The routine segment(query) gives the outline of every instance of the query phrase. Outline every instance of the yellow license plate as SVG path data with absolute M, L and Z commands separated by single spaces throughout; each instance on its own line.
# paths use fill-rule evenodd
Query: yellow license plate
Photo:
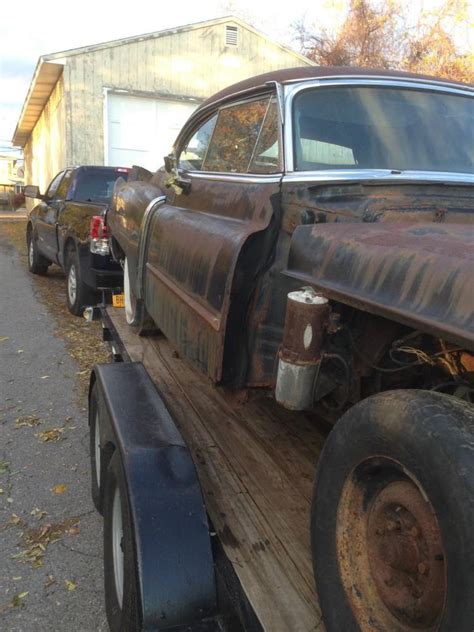
M 112 297 L 112 301 L 113 307 L 123 308 L 125 305 L 125 300 L 124 293 L 119 293 L 121 294 L 113 294 Z

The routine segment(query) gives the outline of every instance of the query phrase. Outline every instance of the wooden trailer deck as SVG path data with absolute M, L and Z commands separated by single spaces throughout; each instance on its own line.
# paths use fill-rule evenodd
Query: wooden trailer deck
M 249 399 L 213 386 L 208 378 L 180 359 L 163 336 L 140 337 L 126 324 L 122 309 L 109 308 L 108 313 L 131 359 L 142 362 L 156 384 L 191 451 L 197 468 L 209 516 L 250 602 L 264 629 L 273 632 L 292 632 L 325 631 L 314 586 L 310 548 L 309 522 L 311 498 L 316 463 L 328 430 L 327 425 L 301 413 L 295 414 L 285 410 L 263 394 L 253 393 Z

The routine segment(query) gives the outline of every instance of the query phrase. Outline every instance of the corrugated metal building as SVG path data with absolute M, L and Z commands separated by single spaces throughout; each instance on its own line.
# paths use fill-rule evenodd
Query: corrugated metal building
M 154 171 L 162 164 L 163 156 L 168 153 L 181 126 L 201 101 L 227 85 L 256 74 L 287 67 L 311 64 L 306 58 L 267 37 L 239 19 L 227 17 L 43 56 L 39 60 L 13 138 L 13 144 L 24 147 L 26 184 L 38 184 L 43 192 L 53 176 L 67 165 L 86 164 L 129 166 L 135 163 Z

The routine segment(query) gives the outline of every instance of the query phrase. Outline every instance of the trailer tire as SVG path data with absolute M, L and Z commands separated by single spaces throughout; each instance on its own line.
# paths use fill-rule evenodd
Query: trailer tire
M 105 601 L 107 618 L 111 632 L 138 632 L 141 628 L 141 617 L 140 598 L 134 535 L 127 486 L 119 453 L 115 452 L 110 462 L 105 483 L 104 500 L 104 571 Z
M 471 632 L 474 628 L 474 539 L 471 534 L 474 521 L 474 409 L 471 405 L 438 393 L 406 390 L 383 393 L 367 399 L 353 407 L 338 421 L 328 437 L 318 464 L 312 505 L 311 538 L 315 579 L 327 632 L 353 631 L 406 632 L 410 631 Z
M 94 384 L 91 389 L 89 401 L 89 419 L 90 453 L 91 485 L 91 493 L 94 506 L 101 515 L 103 514 L 104 496 L 105 482 L 107 474 L 108 465 L 113 452 L 113 446 L 108 447 L 103 445 L 101 414 L 98 399 L 98 389 L 97 384 Z

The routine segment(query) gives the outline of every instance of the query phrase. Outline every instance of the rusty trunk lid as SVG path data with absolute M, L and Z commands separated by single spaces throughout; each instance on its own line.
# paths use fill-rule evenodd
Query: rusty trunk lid
M 287 268 L 285 274 L 302 282 L 311 284 L 333 299 L 444 338 L 474 351 L 474 225 L 470 223 L 459 224 L 424 222 L 399 222 L 342 222 L 296 227 L 292 237 Z

